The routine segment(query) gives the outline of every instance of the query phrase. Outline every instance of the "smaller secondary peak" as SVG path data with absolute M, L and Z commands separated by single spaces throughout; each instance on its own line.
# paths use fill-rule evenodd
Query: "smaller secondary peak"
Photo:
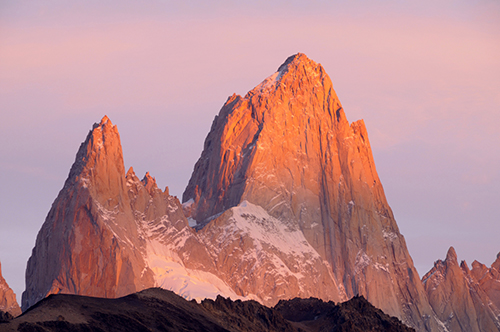
M 108 117 L 109 116 L 105 115 L 104 116 L 99 123 L 96 123 L 94 124 L 92 129 L 100 128 L 108 126 L 113 127 L 113 125 L 111 121 Z
M 446 261 L 449 262 L 456 262 L 458 265 L 457 255 L 455 249 L 451 246 L 448 251 L 446 257 Z
M 141 180 L 146 184 L 147 184 L 151 182 L 156 182 L 154 177 L 151 176 L 149 172 L 146 172 L 146 173 L 143 179 Z
M 103 115 L 105 116 L 101 119 L 100 125 L 103 125 L 109 122 L 111 124 L 112 124 L 110 120 L 107 115 Z
M 158 188 L 154 177 L 151 176 L 149 172 L 146 172 L 145 176 L 144 177 L 141 181 L 145 187 L 147 191 L 151 194 L 152 189 Z
M 128 170 L 126 174 L 126 177 L 133 176 L 135 176 L 135 173 L 133 167 L 131 166 Z

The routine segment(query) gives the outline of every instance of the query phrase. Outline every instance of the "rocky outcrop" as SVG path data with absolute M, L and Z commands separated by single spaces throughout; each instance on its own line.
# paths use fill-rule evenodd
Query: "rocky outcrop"
M 0 311 L 1 315 L 0 320 L 6 320 L 10 317 L 14 317 L 21 314 L 21 310 L 16 299 L 16 296 L 12 289 L 9 286 L 6 281 L 3 277 L 1 271 L 1 263 L 0 266 Z
M 402 236 L 395 221 L 377 174 L 366 129 L 362 120 L 349 124 L 330 80 L 323 67 L 300 53 L 287 59 L 277 71 L 243 97 L 234 95 L 229 98 L 214 121 L 183 197 L 189 208 L 185 210 L 202 226 L 213 228 L 227 212 L 245 202 L 260 207 L 284 226 L 301 232 L 308 243 L 326 263 L 333 277 L 330 283 L 338 286 L 338 295 L 349 298 L 359 294 L 365 296 L 371 303 L 419 330 L 440 328 L 427 301 L 426 296 Z
M 500 331 L 500 312 L 497 305 L 493 300 L 495 299 L 494 281 L 498 274 L 495 266 L 490 269 L 477 262 L 473 263 L 474 269 L 470 271 L 465 261 L 458 264 L 457 255 L 453 247 L 449 248 L 445 261 L 439 260 L 434 263 L 434 267 L 423 277 L 422 281 L 432 307 L 439 318 L 445 325 L 449 331 L 470 331 Z M 493 294 L 491 299 L 488 293 Z

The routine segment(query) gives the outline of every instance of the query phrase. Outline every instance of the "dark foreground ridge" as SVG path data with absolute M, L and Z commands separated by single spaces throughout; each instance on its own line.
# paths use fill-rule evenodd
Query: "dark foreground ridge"
M 13 320 L 0 322 L 0 331 L 43 332 L 56 331 L 96 332 L 113 331 L 271 331 L 319 331 L 336 331 L 340 332 L 363 331 L 415 331 L 405 326 L 396 318 L 385 315 L 382 311 L 374 307 L 362 297 L 356 297 L 339 305 L 312 298 L 281 301 L 273 308 L 268 308 L 254 301 L 233 301 L 219 296 L 215 301 L 208 299 L 199 304 L 194 301 L 188 301 L 172 292 L 158 288 L 152 288 L 117 299 L 108 299 L 64 294 L 50 295 Z

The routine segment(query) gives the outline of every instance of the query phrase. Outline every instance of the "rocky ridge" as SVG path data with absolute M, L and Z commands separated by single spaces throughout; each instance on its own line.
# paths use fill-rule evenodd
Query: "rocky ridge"
M 218 331 L 222 332 L 255 331 L 283 331 L 298 332 L 341 331 L 345 332 L 374 331 L 408 332 L 413 330 L 403 325 L 398 319 L 388 316 L 368 303 L 363 297 L 357 297 L 340 305 L 315 299 L 295 299 L 291 301 L 282 301 L 274 308 L 266 307 L 255 301 L 234 301 L 219 296 L 214 300 L 205 300 L 200 303 L 188 301 L 172 292 L 158 288 L 153 288 L 116 299 L 110 299 L 60 294 L 47 297 L 28 310 L 21 316 L 6 323 L 0 323 L 0 331 L 132 331 Z M 291 314 L 298 311 L 302 314 L 299 318 Z
M 467 332 L 488 331 L 500 331 L 499 288 L 500 290 L 500 253 L 490 269 L 475 260 L 472 265 L 474 269 L 470 270 L 466 262 L 462 261 L 460 265 L 458 264 L 457 255 L 453 247 L 449 248 L 445 261 L 439 260 L 434 263 L 434 267 L 421 279 L 427 293 L 429 302 L 440 319 L 449 331 Z

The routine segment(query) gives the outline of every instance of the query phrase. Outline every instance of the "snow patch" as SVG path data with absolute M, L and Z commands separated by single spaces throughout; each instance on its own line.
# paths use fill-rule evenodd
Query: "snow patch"
M 280 79 L 282 75 L 282 71 L 278 71 L 268 77 L 262 82 L 254 88 L 254 91 L 258 91 L 262 92 L 266 90 L 270 90 Z
M 381 270 L 385 272 L 390 273 L 389 271 L 388 264 L 384 264 L 386 265 L 376 262 L 374 265 L 375 268 L 379 270 Z
M 79 181 L 81 184 L 83 188 L 87 188 L 90 187 L 90 182 L 88 178 L 82 177 L 79 180 Z
M 236 207 L 233 208 L 233 218 L 236 226 L 241 232 L 246 234 L 251 238 L 261 243 L 266 243 L 284 253 L 306 253 L 318 255 L 316 251 L 311 247 L 300 230 L 292 228 L 285 224 L 281 221 L 271 216 L 261 207 L 253 204 L 245 200 Z
M 198 224 L 196 220 L 190 217 L 188 218 L 187 218 L 189 226 L 191 227 L 195 227 Z
M 369 257 L 363 250 L 359 250 L 355 260 L 355 274 L 357 274 L 361 272 L 364 269 L 371 263 L 371 259 Z
M 183 209 L 184 209 L 188 208 L 186 209 L 192 208 L 190 207 L 194 204 L 194 200 L 195 199 L 191 198 L 189 200 L 182 204 Z
M 391 241 L 391 242 L 395 241 L 398 237 L 398 235 L 396 233 L 392 232 L 387 232 L 386 230 L 382 230 L 382 234 L 384 238 L 384 239 L 388 240 L 387 239 Z
M 177 254 L 162 242 L 158 240 L 148 240 L 146 246 L 146 252 L 144 256 L 146 264 L 152 271 L 154 275 L 155 286 L 170 290 L 183 297 L 188 300 L 196 299 L 199 302 L 206 298 L 210 298 L 214 299 L 219 295 L 233 299 L 252 299 L 239 296 L 223 281 L 214 274 L 200 270 L 194 270 L 186 268 Z M 180 236 L 185 241 L 187 236 Z M 176 247 L 183 246 L 176 243 Z

